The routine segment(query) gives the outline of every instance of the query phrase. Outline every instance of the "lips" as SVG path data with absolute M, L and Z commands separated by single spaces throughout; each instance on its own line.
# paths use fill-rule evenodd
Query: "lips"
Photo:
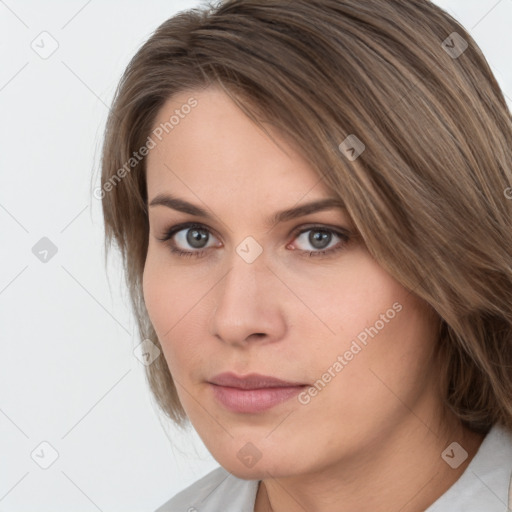
M 298 394 L 307 384 L 287 381 L 273 377 L 256 374 L 241 376 L 228 372 L 217 375 L 209 381 L 214 398 L 227 410 L 237 413 L 260 413 L 272 408 L 279 404 L 287 401 Z
M 300 382 L 285 381 L 274 377 L 262 375 L 254 373 L 242 376 L 229 372 L 219 374 L 211 379 L 209 382 L 216 385 L 247 390 L 267 388 L 276 388 L 302 386 L 307 384 Z

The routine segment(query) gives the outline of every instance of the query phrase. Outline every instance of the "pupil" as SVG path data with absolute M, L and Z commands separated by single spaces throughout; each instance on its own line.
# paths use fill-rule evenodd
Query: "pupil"
M 326 232 L 322 231 L 312 231 L 309 236 L 309 240 L 312 245 L 313 246 L 318 249 L 322 249 L 328 246 L 331 240 L 331 233 Z
M 190 229 L 187 234 L 187 241 L 192 247 L 196 248 L 200 248 L 204 246 L 201 242 L 208 240 L 208 235 L 203 230 L 199 229 Z

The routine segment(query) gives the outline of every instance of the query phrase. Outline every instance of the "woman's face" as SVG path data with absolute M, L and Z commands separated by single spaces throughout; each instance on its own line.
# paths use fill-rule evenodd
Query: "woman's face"
M 275 224 L 271 220 L 280 212 L 335 197 L 305 160 L 271 129 L 286 153 L 264 134 L 220 90 L 212 89 L 176 95 L 163 106 L 154 127 L 168 123 L 152 140 L 157 144 L 148 154 L 147 171 L 150 235 L 143 280 L 145 302 L 185 411 L 208 449 L 219 463 L 238 477 L 252 479 L 317 471 L 335 463 L 367 454 L 392 432 L 403 432 L 429 421 L 441 403 L 436 384 L 438 377 L 431 358 L 437 326 L 424 303 L 405 289 L 371 258 L 344 208 L 334 206 L 287 215 Z M 255 373 L 305 385 L 291 390 L 288 399 L 269 404 L 268 397 L 283 400 L 284 392 L 230 390 L 208 383 L 223 371 L 243 376 Z M 168 195 L 182 203 L 150 204 L 157 198 Z M 185 223 L 170 238 L 162 241 L 171 228 Z M 193 205 L 186 212 L 170 207 L 186 203 Z

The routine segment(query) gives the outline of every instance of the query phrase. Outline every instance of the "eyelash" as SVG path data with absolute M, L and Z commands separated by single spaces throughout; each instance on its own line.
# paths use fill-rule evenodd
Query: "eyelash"
M 329 249 L 313 251 L 298 250 L 301 256 L 315 257 L 328 256 L 332 255 L 345 248 L 350 239 L 350 235 L 341 231 L 319 225 L 315 225 L 300 229 L 295 230 L 292 234 L 294 239 L 306 232 L 311 231 L 320 231 L 326 233 L 331 233 L 342 239 L 337 245 Z M 174 235 L 180 231 L 193 229 L 195 228 L 205 230 L 211 233 L 207 227 L 201 224 L 195 223 L 185 223 L 168 228 L 162 238 L 157 238 L 161 241 L 169 245 L 171 253 L 175 254 L 181 257 L 201 257 L 211 248 L 194 251 L 185 251 L 176 247 L 171 240 Z

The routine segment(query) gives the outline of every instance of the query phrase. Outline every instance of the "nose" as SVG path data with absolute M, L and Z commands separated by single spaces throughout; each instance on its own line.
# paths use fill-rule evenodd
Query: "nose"
M 260 343 L 267 343 L 274 342 L 284 337 L 286 333 L 286 323 L 283 308 L 284 302 L 280 300 L 280 282 L 266 265 L 264 259 L 260 257 L 252 263 L 248 263 L 235 254 L 232 260 L 231 268 L 215 289 L 214 299 L 215 303 L 210 322 L 210 334 L 226 343 L 239 346 L 245 346 L 252 341 Z

